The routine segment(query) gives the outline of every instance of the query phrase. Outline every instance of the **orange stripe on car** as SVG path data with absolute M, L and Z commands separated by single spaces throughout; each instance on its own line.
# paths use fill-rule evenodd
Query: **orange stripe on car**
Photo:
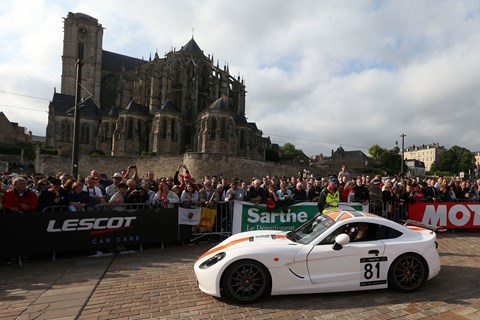
M 327 215 L 331 218 L 336 221 L 336 220 L 338 217 L 342 212 L 333 212 L 331 213 L 327 213 Z
M 411 230 L 419 231 L 424 230 L 429 230 L 427 229 L 422 227 L 410 226 L 406 226 Z
M 242 238 L 235 240 L 234 240 L 222 246 L 212 249 L 200 256 L 197 260 L 197 261 L 201 259 L 206 256 L 211 254 L 222 250 L 226 248 L 241 242 L 247 241 L 251 241 L 250 240 L 251 237 L 244 237 L 246 238 Z M 285 239 L 288 238 L 284 235 L 275 235 L 275 238 L 278 239 Z
M 249 241 L 250 237 L 244 237 L 246 238 L 242 238 L 235 240 L 234 240 L 222 246 L 217 247 L 205 253 L 197 259 L 197 261 L 201 259 L 206 256 L 211 254 L 222 250 L 228 247 L 244 241 Z
M 342 221 L 347 219 L 355 217 L 350 213 L 346 212 L 341 216 L 342 217 L 338 220 Z

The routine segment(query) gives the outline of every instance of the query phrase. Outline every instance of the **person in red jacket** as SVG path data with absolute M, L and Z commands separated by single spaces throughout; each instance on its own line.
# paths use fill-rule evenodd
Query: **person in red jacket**
M 22 177 L 16 177 L 13 181 L 13 188 L 5 192 L 2 199 L 2 204 L 4 209 L 8 212 L 17 212 L 21 213 L 26 212 L 35 212 L 37 208 L 38 204 L 38 198 L 36 194 L 32 191 L 27 189 L 27 180 Z

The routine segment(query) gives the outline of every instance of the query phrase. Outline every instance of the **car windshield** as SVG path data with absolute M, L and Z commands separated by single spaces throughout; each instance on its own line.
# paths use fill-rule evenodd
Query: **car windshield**
M 303 244 L 307 244 L 311 242 L 328 229 L 336 222 L 327 215 L 322 215 L 317 216 L 310 220 L 295 230 L 288 233 L 287 237 L 292 241 Z

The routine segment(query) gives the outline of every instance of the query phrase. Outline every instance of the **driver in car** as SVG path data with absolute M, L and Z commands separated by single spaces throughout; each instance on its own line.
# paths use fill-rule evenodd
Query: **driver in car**
M 368 228 L 368 224 L 366 223 L 357 223 L 348 226 L 345 232 L 350 237 L 350 241 L 353 242 L 363 241 L 369 239 L 366 239 Z

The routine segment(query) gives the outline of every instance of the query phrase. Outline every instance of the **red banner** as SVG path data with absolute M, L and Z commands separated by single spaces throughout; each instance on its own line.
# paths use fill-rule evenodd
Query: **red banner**
M 418 221 L 424 224 L 428 224 L 442 228 L 480 228 L 480 202 L 452 202 L 432 203 L 428 203 L 417 203 L 409 205 L 409 219 Z

